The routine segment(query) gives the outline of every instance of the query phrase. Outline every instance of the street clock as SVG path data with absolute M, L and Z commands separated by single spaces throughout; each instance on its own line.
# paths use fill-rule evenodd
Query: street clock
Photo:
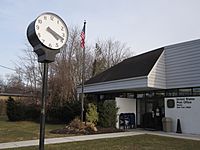
M 54 13 L 48 13 L 43 13 L 32 22 L 30 24 L 27 29 L 27 37 L 34 50 L 34 51 L 38 56 L 38 62 L 39 62 L 43 63 L 44 67 L 43 72 L 43 79 L 42 77 L 43 82 L 42 89 L 41 110 L 40 129 L 40 133 L 39 150 L 44 150 L 45 129 L 45 103 L 47 95 L 48 75 L 48 63 L 53 62 L 55 59 L 56 54 L 59 53 L 61 48 L 66 44 L 68 36 L 68 30 L 66 25 L 62 19 Z
M 59 53 L 61 48 L 66 44 L 68 36 L 68 30 L 66 25 L 64 21 L 57 15 L 53 13 L 48 13 L 43 13 L 32 22 L 30 24 L 28 27 L 27 32 L 27 36 L 30 43 L 33 47 L 34 48 L 34 52 L 38 55 L 38 61 L 41 62 L 50 62 L 54 61 L 55 57 L 56 54 Z

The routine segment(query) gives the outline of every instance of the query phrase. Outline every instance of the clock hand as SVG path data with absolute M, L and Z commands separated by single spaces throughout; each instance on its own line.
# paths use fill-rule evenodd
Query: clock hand
M 63 42 L 64 38 L 60 36 L 60 35 L 56 33 L 58 38 L 60 39 L 63 44 Z
M 59 35 L 56 33 L 58 38 L 60 39 L 63 44 L 63 42 L 64 38 Z
M 56 32 L 54 31 L 49 27 L 46 28 L 46 29 L 57 41 L 59 39 Z
M 64 39 L 63 37 L 62 37 L 54 31 L 49 27 L 48 26 L 46 30 L 51 34 L 52 34 L 53 37 L 57 40 L 59 40 L 60 39 L 62 43 Z

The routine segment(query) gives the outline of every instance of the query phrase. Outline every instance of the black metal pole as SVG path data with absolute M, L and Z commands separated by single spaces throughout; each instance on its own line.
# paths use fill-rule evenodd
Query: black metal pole
M 47 90 L 48 74 L 48 63 L 44 62 L 46 63 L 42 63 L 44 64 L 43 77 L 42 81 L 43 83 L 42 90 L 42 94 L 41 109 L 40 124 L 40 137 L 39 146 L 39 150 L 44 150 L 44 146 L 45 132 L 45 103 L 47 94 Z
M 81 96 L 81 121 L 83 122 L 84 121 L 83 117 L 84 119 L 84 89 L 85 75 L 85 43 L 84 44 L 82 56 L 83 56 L 82 67 L 82 81 Z M 84 28 L 86 25 L 86 21 L 84 21 Z M 84 35 L 85 37 L 87 36 L 85 35 Z M 85 38 L 84 41 L 85 42 Z
M 83 48 L 83 62 L 82 66 L 83 64 L 82 69 L 82 85 L 81 100 L 81 120 L 83 123 L 84 119 L 83 121 L 84 113 L 84 89 L 85 75 L 85 48 Z

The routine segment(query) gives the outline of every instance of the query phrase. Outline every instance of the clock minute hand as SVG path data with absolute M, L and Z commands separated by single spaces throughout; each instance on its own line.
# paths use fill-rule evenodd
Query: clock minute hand
M 54 31 L 49 27 L 46 28 L 46 29 L 57 41 L 59 39 L 56 32 Z
M 46 30 L 57 40 L 59 40 L 60 39 L 62 43 L 64 39 L 63 37 L 62 37 L 54 31 L 49 27 L 48 26 Z
M 60 39 L 63 44 L 64 38 L 60 36 L 60 35 L 56 33 L 58 38 Z
M 65 39 L 56 33 L 58 38 L 60 39 L 63 44 L 63 42 L 64 40 Z

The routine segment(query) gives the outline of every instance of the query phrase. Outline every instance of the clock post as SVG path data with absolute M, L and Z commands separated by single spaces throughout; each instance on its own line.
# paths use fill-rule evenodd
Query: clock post
M 32 22 L 30 24 L 27 29 L 27 35 L 28 41 L 29 41 L 38 57 L 38 62 L 43 63 L 43 72 L 42 83 L 43 81 L 42 90 L 41 105 L 40 126 L 40 133 L 39 150 L 44 150 L 45 129 L 45 104 L 47 95 L 48 75 L 48 64 L 54 61 L 57 53 L 59 53 L 61 48 L 66 44 L 68 37 L 68 31 L 67 27 L 65 23 L 60 17 L 53 13 L 43 13 Z

